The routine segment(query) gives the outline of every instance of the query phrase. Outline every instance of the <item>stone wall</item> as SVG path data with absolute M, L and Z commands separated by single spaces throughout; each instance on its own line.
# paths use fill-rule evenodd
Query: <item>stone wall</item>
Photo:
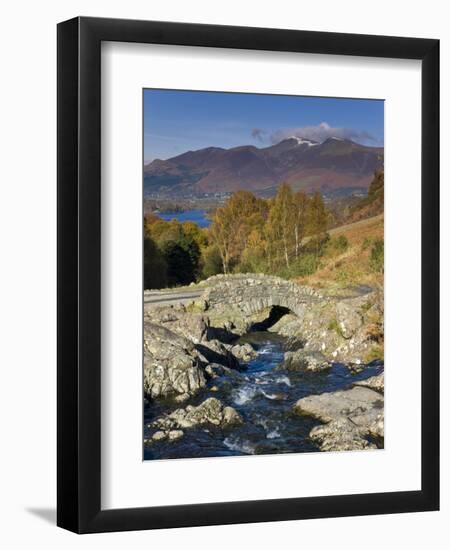
M 247 274 L 238 274 L 240 275 L 216 276 L 212 277 L 204 283 L 208 286 L 201 298 L 207 303 L 209 308 L 220 308 L 225 307 L 238 309 L 245 318 L 273 306 L 280 306 L 288 309 L 298 316 L 303 314 L 305 304 L 317 303 L 319 301 L 326 301 L 327 299 L 311 288 L 298 285 L 280 278 L 263 275 Z

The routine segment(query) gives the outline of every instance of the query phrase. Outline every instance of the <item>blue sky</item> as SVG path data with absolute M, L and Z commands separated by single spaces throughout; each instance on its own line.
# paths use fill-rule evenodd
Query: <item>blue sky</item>
M 379 146 L 384 144 L 384 102 L 380 100 L 348 99 L 213 92 L 199 92 L 168 90 L 148 90 L 144 91 L 144 161 L 148 162 L 156 158 L 166 159 L 187 151 L 212 146 L 227 148 L 249 144 L 259 147 L 269 146 L 291 135 L 322 141 L 331 136 L 348 138 L 367 145 Z

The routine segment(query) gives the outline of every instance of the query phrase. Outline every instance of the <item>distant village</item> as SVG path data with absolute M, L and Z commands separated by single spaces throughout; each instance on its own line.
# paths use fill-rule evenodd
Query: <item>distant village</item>
M 163 193 L 159 192 L 151 193 L 145 193 L 144 198 L 144 212 L 149 213 L 182 212 L 186 210 L 202 209 L 201 210 L 211 211 L 223 204 L 230 198 L 233 192 L 212 192 L 196 193 L 191 190 L 184 192 L 175 194 L 169 192 Z M 322 192 L 323 199 L 326 204 L 330 204 L 337 200 L 348 199 L 358 199 L 367 197 L 367 189 L 350 187 L 342 187 L 328 192 Z M 274 193 L 255 192 L 256 196 L 267 198 L 275 194 L 277 189 L 273 188 Z

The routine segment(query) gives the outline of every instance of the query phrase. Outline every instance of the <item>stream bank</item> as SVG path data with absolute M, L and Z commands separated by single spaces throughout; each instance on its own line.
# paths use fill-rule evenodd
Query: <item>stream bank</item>
M 146 306 L 144 320 L 144 459 L 201 457 L 380 448 L 384 443 L 384 397 L 383 360 L 370 356 L 382 337 L 382 304 L 377 293 L 369 292 L 357 297 L 332 299 L 282 280 L 269 281 L 263 276 L 216 277 L 200 298 L 189 304 Z M 271 296 L 266 297 L 270 283 L 273 290 Z
M 235 425 L 223 426 L 206 423 L 184 429 L 177 425 L 172 426 L 176 439 L 151 441 L 151 436 L 161 430 L 153 424 L 155 420 L 166 417 L 176 410 L 172 400 L 163 400 L 156 404 L 148 405 L 144 411 L 144 439 L 152 442 L 144 446 L 144 459 L 184 458 L 320 451 L 320 444 L 309 437 L 310 432 L 322 423 L 311 416 L 293 414 L 293 408 L 299 399 L 313 395 L 345 389 L 354 383 L 380 374 L 383 368 L 382 363 L 376 363 L 355 374 L 344 365 L 336 363 L 322 372 L 311 372 L 306 370 L 288 371 L 278 368 L 284 359 L 288 339 L 273 333 L 265 331 L 249 333 L 238 342 L 252 345 L 257 354 L 255 358 L 233 371 L 226 370 L 212 378 L 194 398 L 189 400 L 190 406 L 197 407 L 212 397 L 232 407 L 243 420 Z

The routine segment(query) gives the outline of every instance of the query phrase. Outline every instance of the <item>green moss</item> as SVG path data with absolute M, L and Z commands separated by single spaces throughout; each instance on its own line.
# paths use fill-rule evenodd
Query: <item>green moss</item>
M 361 305 L 361 311 L 365 313 L 370 310 L 373 305 L 374 304 L 370 301 L 368 301 Z
M 205 311 L 206 309 L 205 301 L 203 300 L 197 300 L 189 303 L 185 306 L 186 311 L 190 313 L 201 313 Z
M 328 330 L 333 331 L 334 331 L 341 337 L 343 337 L 343 333 L 341 328 L 337 320 L 336 319 L 332 319 L 329 323 L 328 326 Z
M 378 359 L 379 360 L 384 360 L 384 347 L 380 345 L 376 344 L 371 347 L 366 355 L 365 360 L 366 363 L 370 363 L 370 362 Z

